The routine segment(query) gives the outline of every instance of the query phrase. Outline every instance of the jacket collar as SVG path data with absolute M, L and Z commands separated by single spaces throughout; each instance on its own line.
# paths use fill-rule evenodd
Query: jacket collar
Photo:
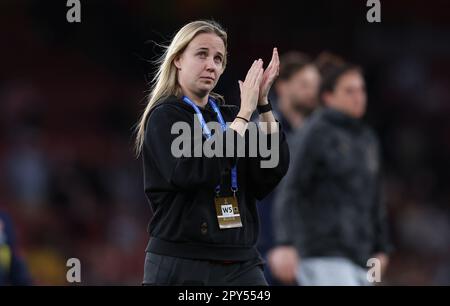
M 158 104 L 162 104 L 162 103 L 174 105 L 175 106 L 186 110 L 194 114 L 195 112 L 194 108 L 185 102 L 182 98 L 183 97 L 178 97 L 174 95 L 171 95 L 171 96 L 163 98 L 156 103 Z M 203 112 L 214 114 L 216 114 L 209 103 L 204 107 L 199 107 L 199 109 Z
M 363 122 L 359 119 L 354 118 L 342 112 L 329 107 L 323 107 L 321 110 L 322 113 L 324 118 L 329 121 L 338 125 L 343 126 L 350 128 L 357 129 L 361 127 Z

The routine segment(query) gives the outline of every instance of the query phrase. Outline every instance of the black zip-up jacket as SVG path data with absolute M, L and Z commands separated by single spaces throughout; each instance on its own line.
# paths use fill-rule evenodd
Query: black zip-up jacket
M 379 177 L 380 167 L 378 142 L 372 130 L 361 122 L 333 109 L 325 108 L 316 111 L 302 128 L 292 137 L 293 153 L 292 164 L 281 186 L 274 209 L 274 223 L 276 242 L 282 245 L 296 245 L 301 256 L 306 257 L 340 256 L 348 258 L 365 268 L 368 259 L 378 252 L 388 252 L 390 248 L 386 225 L 385 207 L 380 203 Z
M 149 115 L 146 128 L 143 152 L 145 191 L 154 215 L 149 225 L 150 240 L 146 251 L 169 256 L 208 260 L 242 261 L 258 258 L 259 255 L 255 247 L 259 230 L 259 224 L 255 199 L 261 200 L 275 187 L 287 171 L 289 164 L 289 150 L 280 127 L 279 142 L 279 164 L 274 168 L 260 168 L 261 157 L 175 157 L 171 153 L 172 141 L 180 135 L 171 133 L 172 125 L 176 122 L 188 122 L 192 132 L 198 120 L 192 107 L 176 96 L 171 96 L 157 102 Z M 239 228 L 219 229 L 214 200 L 216 186 L 221 182 L 221 195 L 231 196 L 230 168 L 237 163 L 238 185 L 237 197 L 243 227 Z M 238 112 L 238 107 L 229 105 L 218 105 L 225 122 L 232 122 Z M 206 122 L 218 121 L 216 114 L 209 105 L 201 110 Z M 232 133 L 236 139 L 242 136 L 230 128 L 225 133 Z M 209 141 L 202 137 L 202 142 L 213 141 L 217 133 Z M 262 132 L 257 136 L 270 138 L 270 134 L 264 137 Z M 248 147 L 248 131 L 245 136 Z M 191 152 L 195 151 L 192 140 Z M 224 145 L 224 156 L 227 149 Z M 234 154 L 236 156 L 236 144 Z

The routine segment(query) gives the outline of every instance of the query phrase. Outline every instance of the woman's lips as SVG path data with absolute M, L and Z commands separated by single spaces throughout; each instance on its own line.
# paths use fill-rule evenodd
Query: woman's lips
M 205 79 L 209 80 L 214 81 L 214 78 L 210 77 L 200 77 L 201 79 Z

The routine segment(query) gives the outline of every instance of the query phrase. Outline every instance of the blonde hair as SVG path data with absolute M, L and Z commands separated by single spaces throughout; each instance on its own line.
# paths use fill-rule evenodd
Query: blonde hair
M 156 62 L 159 68 L 152 80 L 152 85 L 151 90 L 146 107 L 136 127 L 136 134 L 135 147 L 136 155 L 139 156 L 142 150 L 145 136 L 145 130 L 147 117 L 157 101 L 164 97 L 172 95 L 181 96 L 181 89 L 177 81 L 177 69 L 174 64 L 174 60 L 181 54 L 182 54 L 188 45 L 198 34 L 205 33 L 213 33 L 220 37 L 223 41 L 225 46 L 225 53 L 223 63 L 223 70 L 226 66 L 227 34 L 219 24 L 213 21 L 205 20 L 201 20 L 188 23 L 178 31 L 172 40 L 169 46 L 165 46 L 165 51 L 161 57 Z M 211 91 L 210 96 L 221 101 L 223 97 Z

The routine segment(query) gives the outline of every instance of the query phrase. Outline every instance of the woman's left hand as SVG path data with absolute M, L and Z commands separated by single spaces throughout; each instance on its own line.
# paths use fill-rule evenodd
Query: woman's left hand
M 258 103 L 259 105 L 266 104 L 268 98 L 268 94 L 272 85 L 274 81 L 277 77 L 279 73 L 279 68 L 280 64 L 279 59 L 277 48 L 274 48 L 272 58 L 269 64 L 265 70 L 263 76 L 260 87 Z

